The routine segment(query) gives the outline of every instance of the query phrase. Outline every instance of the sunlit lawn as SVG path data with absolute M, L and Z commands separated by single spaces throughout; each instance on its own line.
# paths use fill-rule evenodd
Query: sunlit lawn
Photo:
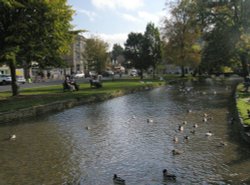
M 122 90 L 128 90 L 136 87 L 140 87 L 148 85 L 155 85 L 159 84 L 159 81 L 146 80 L 151 82 L 149 83 L 141 83 L 139 79 L 132 79 L 128 80 L 123 80 L 107 81 L 103 82 L 103 88 L 95 89 L 97 88 L 90 88 L 89 83 L 81 83 L 79 91 L 72 92 L 66 91 L 68 92 L 63 92 L 62 85 L 56 85 L 52 86 L 35 88 L 25 89 L 20 89 L 20 95 L 16 97 L 12 97 L 10 92 L 0 92 L 0 112 L 3 112 L 13 110 L 17 110 L 23 108 L 51 103 L 53 102 L 79 98 L 87 98 L 93 96 L 105 94 L 110 94 Z
M 240 114 L 243 119 L 244 123 L 250 125 L 250 118 L 248 118 L 247 109 L 250 109 L 250 93 L 248 92 L 249 93 L 244 92 L 244 88 L 243 84 L 242 84 L 238 86 L 237 93 L 238 93 L 237 106 Z

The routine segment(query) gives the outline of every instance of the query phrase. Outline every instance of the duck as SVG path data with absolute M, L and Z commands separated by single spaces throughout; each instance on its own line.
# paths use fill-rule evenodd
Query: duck
M 178 129 L 179 131 L 183 131 L 184 129 L 184 127 L 180 125 Z
M 170 174 L 168 172 L 165 168 L 163 171 L 163 175 L 164 179 L 169 180 L 176 180 L 176 175 Z
M 207 122 L 207 117 L 204 117 L 203 120 L 203 122 Z
M 132 119 L 135 119 L 137 117 L 134 115 L 133 114 Z
M 174 142 L 177 143 L 178 143 L 178 137 L 176 135 L 173 139 Z
M 183 125 L 186 125 L 187 123 L 187 121 L 183 121 Z
M 180 150 L 174 149 L 172 151 L 173 156 L 174 155 L 180 155 L 182 152 Z
M 90 127 L 88 126 L 85 127 L 86 130 L 90 130 Z
M 148 118 L 147 121 L 149 123 L 153 123 L 155 121 L 152 119 Z
M 227 143 L 222 141 L 221 141 L 218 146 L 218 147 L 222 147 L 227 146 Z
M 195 134 L 195 130 L 191 130 L 190 133 Z
M 186 111 L 189 113 L 191 113 L 193 111 L 190 109 Z
M 114 183 L 119 184 L 125 184 L 125 180 L 120 177 L 117 176 L 117 174 L 114 174 L 113 179 Z
M 208 136 L 212 136 L 213 135 L 211 131 L 209 131 L 204 135 Z
M 9 140 L 15 140 L 16 139 L 16 135 L 14 134 L 9 136 Z
M 204 117 L 208 117 L 208 114 L 206 113 L 203 114 Z
M 190 139 L 189 136 L 184 136 L 184 140 L 188 141 Z
M 193 127 L 193 128 L 197 128 L 198 126 L 198 124 L 194 124 Z

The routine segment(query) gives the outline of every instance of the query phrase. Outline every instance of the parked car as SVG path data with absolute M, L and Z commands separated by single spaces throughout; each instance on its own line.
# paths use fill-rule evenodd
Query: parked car
M 5 85 L 6 84 L 10 84 L 12 80 L 11 75 L 5 75 L 1 74 L 0 77 L 0 84 Z M 24 84 L 26 81 L 24 77 L 22 76 L 16 76 L 16 80 L 19 84 L 20 83 Z
M 107 70 L 102 72 L 102 76 L 105 77 L 113 76 L 114 74 L 114 72 L 110 70 Z
M 137 70 L 133 69 L 135 70 L 131 70 L 130 75 L 131 76 L 138 76 L 138 74 Z
M 0 84 L 5 85 L 6 84 L 10 84 L 12 80 L 10 75 L 8 75 L 0 74 Z
M 16 76 L 16 79 L 18 83 L 20 83 L 25 84 L 26 82 L 25 78 L 22 76 Z
M 76 78 L 84 78 L 85 76 L 85 74 L 83 73 L 78 73 L 73 76 Z

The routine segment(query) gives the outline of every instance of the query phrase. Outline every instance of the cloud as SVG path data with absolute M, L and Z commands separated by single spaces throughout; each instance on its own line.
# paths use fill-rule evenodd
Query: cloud
M 97 16 L 95 12 L 82 9 L 77 9 L 75 10 L 79 13 L 82 13 L 88 17 L 91 22 L 93 22 L 95 20 L 96 16 Z
M 163 11 L 152 13 L 144 11 L 138 11 L 135 15 L 122 13 L 121 15 L 123 19 L 130 22 L 143 23 L 152 22 L 156 24 L 157 25 L 164 16 L 165 15 Z
M 108 43 L 109 43 L 109 50 L 111 51 L 113 47 L 114 44 L 121 44 L 119 45 L 123 46 L 127 39 L 128 33 L 120 33 L 112 34 L 108 34 L 100 33 L 102 34 L 98 34 L 102 39 Z
M 139 18 L 145 20 L 143 21 L 158 23 L 161 18 L 162 17 L 164 16 L 164 12 L 161 11 L 161 12 L 152 13 L 144 11 L 140 11 L 139 10 L 138 15 Z
M 130 14 L 124 14 L 126 13 L 122 14 L 121 13 L 122 18 L 127 21 L 132 22 L 138 22 L 141 20 L 136 16 L 134 16 Z
M 111 9 L 117 9 L 119 8 L 129 10 L 134 10 L 139 8 L 143 6 L 144 6 L 144 0 L 91 0 L 92 4 L 97 8 L 102 9 L 108 8 Z

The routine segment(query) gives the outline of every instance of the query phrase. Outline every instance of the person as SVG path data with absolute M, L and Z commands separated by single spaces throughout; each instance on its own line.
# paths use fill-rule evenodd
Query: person
M 97 77 L 96 75 L 94 76 L 90 79 L 90 86 L 93 87 L 93 86 L 97 88 L 98 88 L 102 87 L 101 78 L 101 74 L 100 76 L 98 75 L 100 77 Z
M 47 79 L 50 79 L 51 73 L 49 72 L 47 72 Z
M 63 85 L 63 90 L 69 89 L 70 91 L 74 91 L 75 90 L 75 86 L 71 84 L 71 81 L 70 76 L 66 75 Z
M 76 82 L 76 81 L 72 75 L 70 78 L 70 84 L 74 86 L 75 90 L 78 91 L 79 90 L 79 86 Z

